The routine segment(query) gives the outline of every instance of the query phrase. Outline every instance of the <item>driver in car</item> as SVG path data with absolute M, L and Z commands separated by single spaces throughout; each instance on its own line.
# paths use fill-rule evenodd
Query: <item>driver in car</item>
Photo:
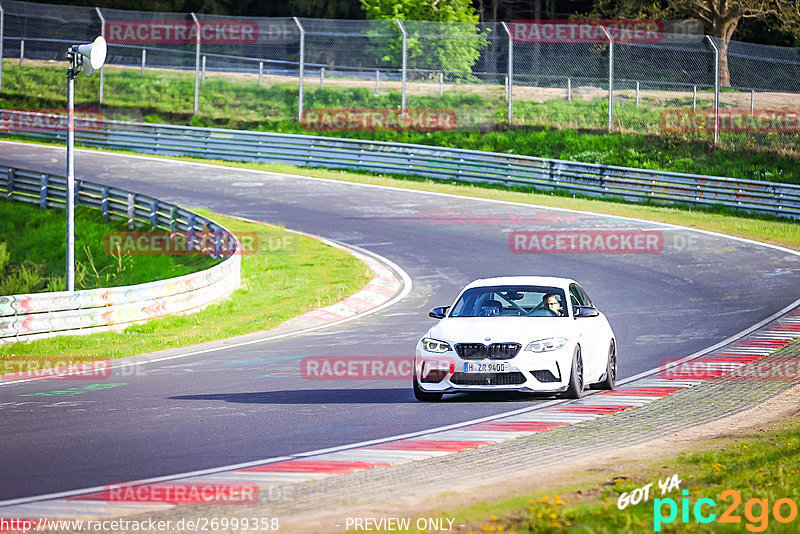
M 557 295 L 553 293 L 549 293 L 543 296 L 542 303 L 544 308 L 549 310 L 555 314 L 555 316 L 563 316 L 563 311 L 561 303 Z

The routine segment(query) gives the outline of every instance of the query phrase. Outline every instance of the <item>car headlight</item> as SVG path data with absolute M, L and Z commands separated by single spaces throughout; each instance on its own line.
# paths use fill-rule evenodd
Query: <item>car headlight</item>
M 452 350 L 449 344 L 443 341 L 438 340 L 430 338 L 424 338 L 422 341 L 423 347 L 426 351 L 434 353 L 443 353 Z
M 554 338 L 550 338 L 533 341 L 525 347 L 525 351 L 540 352 L 545 352 L 557 350 L 563 347 L 567 343 L 567 339 L 562 337 L 558 337 Z

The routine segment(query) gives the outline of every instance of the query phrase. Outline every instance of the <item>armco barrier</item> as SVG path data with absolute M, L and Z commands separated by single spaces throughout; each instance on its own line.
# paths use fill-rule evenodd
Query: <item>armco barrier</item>
M 76 134 L 76 141 L 86 146 L 127 150 L 149 154 L 291 164 L 300 166 L 334 168 L 413 175 L 450 180 L 531 186 L 541 190 L 559 190 L 604 198 L 621 198 L 632 201 L 676 202 L 707 206 L 725 206 L 743 210 L 796 218 L 800 216 L 800 186 L 788 184 L 641 169 L 432 146 L 355 140 L 343 138 L 162 125 L 84 118 Z M 67 122 L 32 112 L 0 110 L 0 133 L 50 140 L 66 138 L 66 128 L 50 125 Z
M 0 343 L 32 340 L 57 335 L 79 334 L 121 329 L 138 322 L 198 310 L 232 293 L 240 284 L 241 246 L 235 235 L 207 218 L 148 196 L 78 180 L 75 189 L 75 204 L 100 208 L 104 217 L 127 219 L 130 227 L 140 224 L 171 231 L 214 232 L 214 256 L 228 256 L 223 261 L 206 270 L 174 278 L 131 286 L 5 296 L 0 296 Z M 63 177 L 12 168 L 0 168 L 0 193 L 10 200 L 36 203 L 44 209 L 65 204 L 67 180 Z

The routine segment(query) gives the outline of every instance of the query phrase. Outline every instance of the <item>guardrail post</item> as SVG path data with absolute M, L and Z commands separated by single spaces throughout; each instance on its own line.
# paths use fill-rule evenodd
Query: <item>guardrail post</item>
M 16 169 L 10 168 L 8 170 L 8 182 L 7 187 L 6 198 L 10 200 L 12 198 L 14 186 L 15 170 Z
M 262 87 L 263 69 L 263 61 L 260 61 L 259 64 L 258 84 L 258 87 Z
M 2 74 L 3 66 L 2 62 L 3 54 L 4 29 L 4 11 L 1 4 L 0 6 L 0 89 L 2 89 Z
M 608 90 L 608 131 L 611 132 L 613 127 L 613 89 L 614 79 L 613 75 L 614 71 L 614 45 L 613 38 L 605 27 L 606 26 L 601 26 L 601 28 L 607 37 L 609 45 L 609 67 Z
M 194 100 L 193 111 L 194 115 L 198 115 L 199 99 L 200 58 L 201 48 L 201 28 L 198 19 L 193 11 L 191 15 L 195 25 L 197 35 L 196 38 L 196 50 L 195 77 Z
M 158 225 L 157 211 L 158 209 L 158 201 L 154 199 L 151 201 L 150 208 L 150 212 L 149 216 L 151 228 L 155 229 Z
M 127 193 L 127 207 L 128 227 L 129 231 L 134 229 L 135 203 L 135 198 L 133 193 Z
M 220 255 L 220 230 L 215 228 L 213 231 L 214 231 L 215 240 L 214 243 L 214 253 L 213 255 L 214 259 L 218 258 Z
M 177 221 L 177 209 L 173 206 L 170 210 L 170 219 L 169 230 L 172 234 L 176 231 Z
M 44 174 L 41 176 L 40 199 L 40 208 L 47 210 L 48 183 L 48 175 Z
M 720 53 L 717 45 L 711 36 L 705 36 L 713 48 L 715 53 L 715 65 L 714 69 L 715 75 L 714 92 L 714 144 L 718 144 L 719 134 L 719 105 L 720 83 Z
M 190 213 L 187 223 L 187 250 L 194 250 L 194 241 L 195 237 L 194 233 L 195 221 L 195 215 Z
M 141 63 L 141 77 L 144 77 L 145 73 L 146 61 L 146 49 L 142 48 Z
M 300 32 L 300 45 L 299 68 L 299 86 L 298 109 L 298 122 L 302 123 L 303 111 L 303 103 L 304 91 L 303 86 L 305 51 L 305 31 L 298 18 L 293 16 L 293 18 Z
M 405 113 L 406 109 L 406 95 L 407 73 L 407 34 L 403 25 L 399 19 L 395 19 L 396 22 L 402 34 L 402 61 L 401 84 L 401 113 Z
M 109 197 L 110 187 L 104 187 L 101 192 L 101 200 L 100 204 L 101 212 L 101 216 L 102 220 L 107 221 L 109 217 L 109 207 L 108 205 L 109 201 Z
M 509 28 L 505 22 L 501 22 L 508 36 L 508 65 L 507 69 L 508 85 L 508 96 L 507 101 L 508 105 L 507 114 L 507 120 L 510 126 L 513 118 L 513 37 Z
M 103 105 L 104 93 L 104 64 L 100 69 L 99 94 L 99 105 Z M 105 19 L 98 7 L 94 7 L 96 11 L 101 23 L 101 30 L 100 34 L 105 40 L 106 32 L 105 33 L 106 28 Z

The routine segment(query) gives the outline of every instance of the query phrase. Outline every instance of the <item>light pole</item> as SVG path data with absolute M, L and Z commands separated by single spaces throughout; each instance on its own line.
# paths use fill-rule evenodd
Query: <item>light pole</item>
M 75 206 L 74 155 L 74 86 L 76 74 L 81 70 L 87 77 L 91 75 L 104 64 L 107 52 L 107 45 L 105 39 L 100 35 L 93 43 L 71 46 L 67 53 L 69 67 L 67 72 L 68 84 L 68 103 L 67 162 L 66 212 L 67 218 L 66 247 L 66 291 L 74 292 L 74 212 Z

